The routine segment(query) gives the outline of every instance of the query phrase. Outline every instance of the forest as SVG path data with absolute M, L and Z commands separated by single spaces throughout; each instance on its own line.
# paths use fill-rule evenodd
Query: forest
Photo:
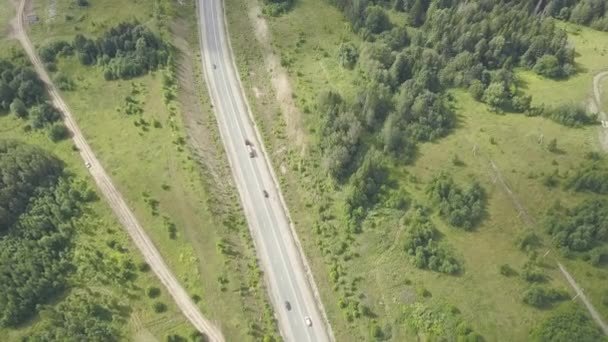
M 122 22 L 106 31 L 102 36 L 95 39 L 88 38 L 81 34 L 77 34 L 72 43 L 61 41 L 52 42 L 39 49 L 40 56 L 45 63 L 52 66 L 57 57 L 74 55 L 74 52 L 82 65 L 100 65 L 103 69 L 103 75 L 106 80 L 129 79 L 145 74 L 167 64 L 169 57 L 169 47 L 161 38 L 144 25 L 136 22 Z
M 63 163 L 55 157 L 40 149 L 23 143 L 10 140 L 0 140 L 0 217 L 2 229 L 0 233 L 0 302 L 0 327 L 15 327 L 25 322 L 39 312 L 41 307 L 69 288 L 68 277 L 74 270 L 71 253 L 74 233 L 74 222 L 82 213 L 82 205 L 95 197 L 93 193 L 73 183 L 71 176 L 65 172 Z

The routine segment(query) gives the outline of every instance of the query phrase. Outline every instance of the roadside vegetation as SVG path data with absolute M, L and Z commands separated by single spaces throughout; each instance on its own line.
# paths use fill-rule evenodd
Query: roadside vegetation
M 388 340 L 438 339 L 447 336 L 471 340 L 569 340 L 568 335 L 588 340 L 601 339 L 598 328 L 582 307 L 568 311 L 571 289 L 556 266 L 557 259 L 567 267 L 605 318 L 608 308 L 602 301 L 607 276 L 603 214 L 600 200 L 606 161 L 598 141 L 596 116 L 585 108 L 594 73 L 607 67 L 602 57 L 607 52 L 608 34 L 533 14 L 536 3 L 528 2 L 400 1 L 377 3 L 342 1 L 302 0 L 278 17 L 266 16 L 267 32 L 257 18 L 257 5 L 235 0 L 226 1 L 230 31 L 241 76 L 270 153 L 337 339 Z M 282 70 L 289 76 L 295 109 L 286 108 Z M 555 324 L 569 314 L 577 321 L 560 331 Z M 270 67 L 273 52 L 280 61 L 280 70 Z M 575 214 L 585 208 L 584 219 Z M 569 250 L 569 246 L 580 246 L 581 250 Z
M 187 136 L 182 108 L 206 106 L 197 121 L 205 121 L 206 135 L 218 138 L 211 108 L 205 104 L 203 84 L 184 84 L 182 69 L 175 63 L 178 58 L 192 65 L 199 65 L 197 30 L 194 3 L 181 4 L 163 0 L 126 3 L 119 1 L 83 1 L 60 0 L 52 2 L 34 2 L 32 12 L 40 19 L 30 25 L 30 36 L 87 139 L 170 267 L 205 315 L 218 323 L 227 340 L 277 340 L 278 334 L 247 227 L 231 183 L 211 181 L 214 176 L 229 179 L 229 170 L 218 139 L 203 147 L 214 152 L 202 161 L 194 153 L 194 144 Z M 67 269 L 68 274 L 60 276 L 41 295 L 33 288 L 30 302 L 36 303 L 37 315 L 30 316 L 20 325 L 1 328 L 13 341 L 27 335 L 32 340 L 53 340 L 76 334 L 89 340 L 194 341 L 204 340 L 183 318 L 147 266 L 136 257 L 128 239 L 103 201 L 96 198 L 90 204 L 82 201 L 82 216 L 74 217 L 74 239 L 65 242 L 69 262 L 61 260 L 59 270 Z M 68 140 L 70 132 L 51 115 L 44 115 L 44 98 L 32 105 L 24 99 L 23 119 L 13 113 L 2 117 L 2 136 L 40 145 L 61 157 L 78 177 L 74 182 L 95 189 L 86 179 L 86 169 Z M 17 69 L 28 62 L 18 50 L 3 51 Z M 185 86 L 194 87 L 192 104 L 182 103 L 182 90 Z M 173 40 L 188 41 L 188 50 L 168 44 Z M 62 238 L 69 238 L 70 229 L 62 224 L 58 227 Z M 48 118 L 41 127 L 34 126 L 37 118 Z M 65 201 L 78 194 L 68 189 Z M 51 239 L 44 246 L 54 246 Z

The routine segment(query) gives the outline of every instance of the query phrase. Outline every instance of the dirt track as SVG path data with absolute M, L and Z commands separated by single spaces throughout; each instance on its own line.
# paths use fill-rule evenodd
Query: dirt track
M 14 21 L 12 30 L 14 37 L 18 39 L 33 65 L 39 77 L 44 83 L 52 100 L 54 106 L 62 112 L 65 125 L 70 129 L 75 146 L 77 147 L 84 162 L 90 163 L 89 170 L 99 189 L 125 229 L 128 233 L 150 267 L 165 286 L 167 290 L 183 313 L 196 328 L 207 335 L 211 341 L 225 341 L 221 331 L 203 316 L 188 294 L 181 286 L 165 263 L 160 254 L 137 220 L 120 193 L 116 188 L 89 146 L 76 123 L 72 114 L 60 95 L 43 66 L 28 36 L 24 22 L 24 9 L 26 5 L 26 0 L 21 0 L 18 4 L 17 17 Z

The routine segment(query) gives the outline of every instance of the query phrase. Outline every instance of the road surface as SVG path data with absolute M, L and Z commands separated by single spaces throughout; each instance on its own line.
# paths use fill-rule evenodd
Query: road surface
M 226 27 L 222 0 L 199 0 L 198 5 L 202 60 L 206 82 L 216 114 L 222 138 L 254 241 L 265 275 L 265 279 L 283 338 L 288 341 L 299 341 L 322 342 L 330 340 L 331 333 L 310 272 L 287 213 L 276 179 L 263 148 L 236 71 Z M 251 158 L 245 144 L 245 139 L 251 141 L 256 151 L 256 156 Z M 313 326 L 306 326 L 305 317 L 310 317 Z M 286 300 L 291 304 L 291 311 L 286 308 Z M 264 190 L 268 192 L 268 198 L 264 194 Z
M 206 334 L 211 340 L 220 342 L 224 341 L 222 334 L 212 323 L 205 319 L 186 291 L 180 286 L 177 280 L 165 263 L 160 254 L 137 220 L 121 195 L 116 188 L 89 146 L 76 123 L 71 112 L 61 97 L 56 87 L 51 81 L 38 56 L 28 36 L 24 23 L 24 10 L 27 0 L 21 0 L 18 6 L 17 17 L 14 23 L 14 34 L 26 52 L 39 77 L 44 83 L 52 100 L 54 106 L 62 112 L 65 125 L 70 129 L 73 141 L 83 160 L 83 164 L 88 163 L 89 170 L 98 187 L 123 226 L 129 234 L 151 268 L 165 286 L 167 290 L 183 313 L 194 326 L 198 330 Z

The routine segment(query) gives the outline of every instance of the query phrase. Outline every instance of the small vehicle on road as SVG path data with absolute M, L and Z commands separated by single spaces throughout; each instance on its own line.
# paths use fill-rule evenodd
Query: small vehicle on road
M 87 169 L 90 169 L 91 167 L 91 163 L 87 161 L 86 163 L 85 161 L 85 165 Z
M 268 198 L 269 197 L 269 193 L 265 190 L 263 190 L 264 197 Z
M 291 309 L 291 306 L 289 301 L 285 301 L 285 306 L 288 311 L 292 310 Z
M 249 153 L 250 158 L 254 158 L 256 155 L 256 153 L 252 143 L 247 139 L 245 139 L 245 144 Z
M 312 325 L 312 321 L 309 316 L 306 316 L 305 318 L 305 322 L 308 327 L 311 327 Z

